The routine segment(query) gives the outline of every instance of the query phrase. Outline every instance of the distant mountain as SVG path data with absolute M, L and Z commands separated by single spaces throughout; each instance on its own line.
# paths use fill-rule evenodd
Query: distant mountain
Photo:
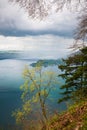
M 31 65 L 32 67 L 41 66 L 47 67 L 50 66 L 58 65 L 62 63 L 62 60 L 60 59 L 55 60 L 53 59 L 46 59 L 44 60 L 39 60 L 35 63 L 32 63 Z
M 38 65 L 46 67 L 49 66 L 58 65 L 62 63 L 62 60 L 60 59 L 55 59 L 57 60 L 53 59 L 45 59 L 41 60 L 38 58 L 34 58 L 29 55 L 29 52 L 23 51 L 0 51 L 0 60 L 11 59 L 23 60 L 32 61 L 33 63 L 33 61 L 35 62 L 30 65 L 33 67 L 38 66 Z
M 16 51 L 0 51 L 0 60 L 9 59 L 16 59 L 20 57 L 20 53 L 19 53 Z
M 0 60 L 8 59 L 12 59 L 25 60 L 34 61 L 38 61 L 40 59 L 36 58 L 33 58 L 30 56 L 28 51 L 0 51 Z

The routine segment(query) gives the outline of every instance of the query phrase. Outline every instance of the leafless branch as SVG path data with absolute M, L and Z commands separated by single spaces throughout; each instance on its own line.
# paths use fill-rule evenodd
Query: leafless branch
M 87 41 L 87 4 L 85 8 L 84 8 L 82 13 L 79 19 L 79 22 L 77 30 L 75 37 L 75 38 L 78 42 L 79 39 L 82 39 L 84 42 Z
M 28 11 L 28 15 L 32 17 L 33 18 L 37 18 L 42 19 L 47 16 L 49 15 L 49 13 L 53 7 L 55 8 L 55 12 L 57 12 L 65 7 L 71 10 L 74 9 L 76 12 L 76 10 L 79 11 L 80 16 L 79 21 L 79 23 L 76 34 L 75 35 L 75 39 L 77 42 L 80 38 L 80 40 L 84 40 L 84 38 L 87 42 L 87 0 L 8 0 L 11 2 L 18 3 L 20 7 L 24 8 L 27 13 Z

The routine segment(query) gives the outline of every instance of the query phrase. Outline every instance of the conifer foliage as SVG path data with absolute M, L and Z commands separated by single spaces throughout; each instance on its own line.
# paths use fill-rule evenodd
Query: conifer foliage
M 65 84 L 61 86 L 62 91 L 63 90 L 62 94 L 64 95 L 63 98 L 60 99 L 59 102 L 70 99 L 74 99 L 78 100 L 83 98 L 86 97 L 87 93 L 87 47 L 85 47 L 83 48 L 76 53 L 70 56 L 66 59 L 63 59 L 63 64 L 58 66 L 59 68 L 63 73 L 58 76 L 62 77 L 65 81 Z

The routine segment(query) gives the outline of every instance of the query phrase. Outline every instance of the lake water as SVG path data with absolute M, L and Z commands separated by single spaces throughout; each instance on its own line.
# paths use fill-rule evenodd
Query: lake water
M 37 62 L 35 61 L 23 60 L 7 59 L 5 60 L 0 60 L 0 126 L 5 126 L 9 124 L 14 124 L 15 122 L 14 118 L 10 115 L 12 115 L 12 111 L 16 110 L 15 109 L 20 107 L 21 105 L 20 95 L 21 95 L 20 87 L 23 83 L 24 82 L 22 77 L 22 73 L 25 66 L 25 65 L 29 65 L 34 62 Z M 58 98 L 62 95 L 59 95 L 59 86 L 57 86 L 57 91 L 53 92 L 51 92 L 51 98 L 54 100 L 49 101 L 49 104 L 48 102 L 50 108 L 54 111 L 56 110 L 56 111 L 61 109 L 61 110 L 65 109 L 65 104 L 63 103 L 59 105 L 58 103 L 57 105 Z M 49 67 L 49 68 L 54 70 L 59 73 L 59 71 L 57 67 L 58 66 L 52 66 L 54 67 Z M 65 81 L 59 80 L 62 82 L 63 82 Z

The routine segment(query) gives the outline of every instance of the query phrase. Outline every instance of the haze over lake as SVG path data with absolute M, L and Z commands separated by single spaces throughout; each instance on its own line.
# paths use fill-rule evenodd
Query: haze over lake
M 21 94 L 20 87 L 24 82 L 22 75 L 23 69 L 24 71 L 25 65 L 31 66 L 30 65 L 31 63 L 35 63 L 37 60 L 34 59 L 30 60 L 26 59 L 28 60 L 20 59 L 22 60 L 16 59 L 3 59 L 5 60 L 0 60 L 0 126 L 4 125 L 5 126 L 9 124 L 14 124 L 15 122 L 14 118 L 10 115 L 12 115 L 12 111 L 13 111 L 17 108 L 21 106 L 21 102 L 20 98 Z M 58 97 L 60 97 L 59 92 L 58 94 L 59 90 L 59 86 L 57 84 L 57 91 L 53 92 L 51 92 L 51 101 L 48 101 L 48 102 L 50 109 L 54 111 L 62 108 L 63 110 L 65 106 L 64 104 L 60 105 L 57 104 Z M 48 66 L 50 67 L 43 68 L 45 72 L 46 69 L 53 70 L 59 73 L 58 67 L 56 66 Z M 59 81 L 62 82 L 62 80 Z M 55 101 L 52 100 L 56 99 L 55 100 Z

